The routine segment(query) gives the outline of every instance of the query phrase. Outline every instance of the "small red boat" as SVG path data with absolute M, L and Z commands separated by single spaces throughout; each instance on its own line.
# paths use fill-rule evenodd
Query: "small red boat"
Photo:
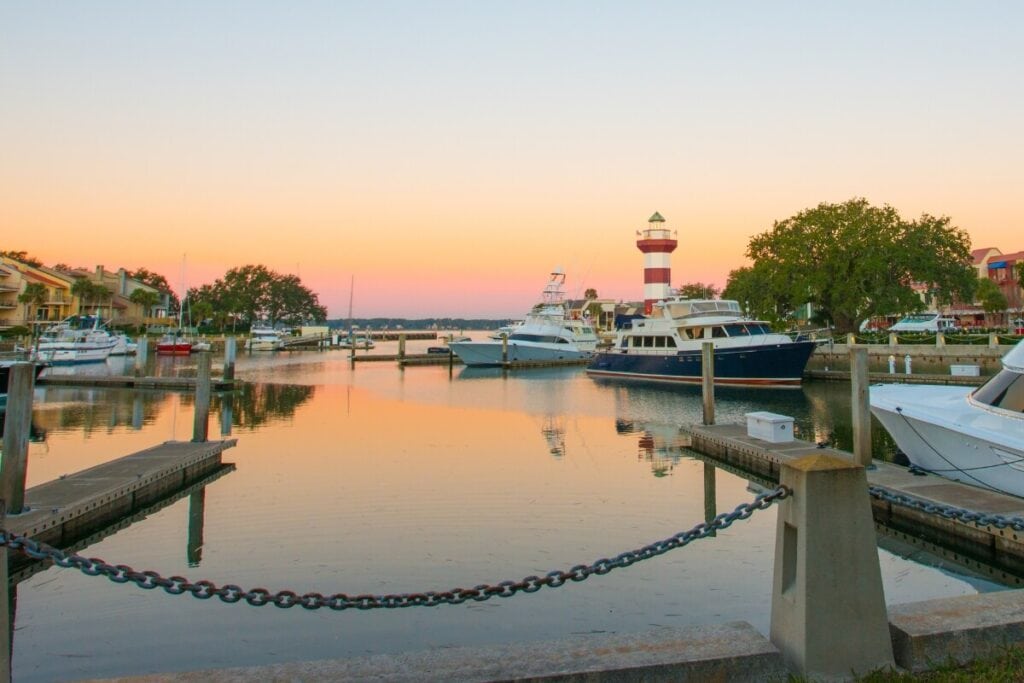
M 188 338 L 181 336 L 180 332 L 166 334 L 156 343 L 156 353 L 160 355 L 189 355 L 192 351 L 192 343 Z

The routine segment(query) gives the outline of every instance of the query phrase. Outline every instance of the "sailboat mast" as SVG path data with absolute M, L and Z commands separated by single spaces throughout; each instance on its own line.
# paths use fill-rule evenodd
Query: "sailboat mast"
M 348 326 L 350 337 L 352 333 L 352 323 L 353 305 L 354 283 L 354 276 L 352 274 L 350 284 L 350 297 L 348 313 Z

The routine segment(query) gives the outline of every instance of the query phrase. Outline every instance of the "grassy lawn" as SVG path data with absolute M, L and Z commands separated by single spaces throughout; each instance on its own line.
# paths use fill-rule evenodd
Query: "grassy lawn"
M 980 681 L 1001 683 L 1020 682 L 1024 681 L 1024 648 L 1008 648 L 992 658 L 974 662 L 966 666 L 948 665 L 938 667 L 933 671 L 917 674 L 876 673 L 857 680 L 867 683 L 905 683 L 925 681 L 935 683 L 963 683 Z

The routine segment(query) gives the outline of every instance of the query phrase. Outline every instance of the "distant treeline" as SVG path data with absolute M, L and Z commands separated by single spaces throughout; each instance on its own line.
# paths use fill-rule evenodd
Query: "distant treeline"
M 496 329 L 509 323 L 512 319 L 478 319 L 444 318 L 408 319 L 400 318 L 354 318 L 350 321 L 346 319 L 330 319 L 326 323 L 329 327 L 347 329 L 349 325 L 357 326 L 361 329 L 392 330 L 400 328 L 410 330 L 429 330 L 433 329 L 456 330 L 483 330 Z

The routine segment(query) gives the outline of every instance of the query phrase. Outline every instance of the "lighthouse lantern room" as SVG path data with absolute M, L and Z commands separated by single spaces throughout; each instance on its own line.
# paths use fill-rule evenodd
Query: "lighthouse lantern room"
M 637 247 L 644 255 L 644 313 L 649 315 L 655 302 L 669 299 L 671 292 L 671 253 L 677 248 L 677 242 L 665 225 L 665 219 L 656 211 L 648 220 L 648 226 L 638 233 Z

